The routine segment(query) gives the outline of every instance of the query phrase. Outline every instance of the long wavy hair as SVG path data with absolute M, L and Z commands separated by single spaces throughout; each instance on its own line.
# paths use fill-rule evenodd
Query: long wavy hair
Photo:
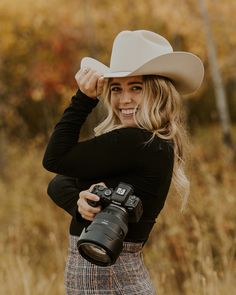
M 175 188 L 182 199 L 182 209 L 186 206 L 189 193 L 189 181 L 185 173 L 185 149 L 187 145 L 187 136 L 186 129 L 184 126 L 184 116 L 181 97 L 169 79 L 154 75 L 145 75 L 143 78 L 143 98 L 138 111 L 134 118 L 137 126 L 152 132 L 153 135 L 150 140 L 157 136 L 163 139 L 173 141 L 174 145 L 174 156 L 173 183 Z M 111 80 L 110 78 L 104 88 L 103 101 L 108 112 L 105 120 L 98 125 L 94 130 L 96 136 L 113 130 L 119 128 L 123 127 L 111 106 L 111 97 L 110 84 Z

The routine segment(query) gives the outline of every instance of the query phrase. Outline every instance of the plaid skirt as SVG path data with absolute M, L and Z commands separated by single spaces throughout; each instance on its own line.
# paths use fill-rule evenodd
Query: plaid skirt
M 142 243 L 132 243 L 124 242 L 123 250 L 117 260 L 115 264 L 105 267 L 94 265 L 83 258 L 79 253 L 77 247 L 78 236 L 70 236 L 70 241 L 68 257 L 65 272 L 65 287 L 67 295 L 91 295 L 89 294 L 98 295 L 155 295 L 156 293 L 151 281 L 149 274 L 143 262 L 142 247 Z

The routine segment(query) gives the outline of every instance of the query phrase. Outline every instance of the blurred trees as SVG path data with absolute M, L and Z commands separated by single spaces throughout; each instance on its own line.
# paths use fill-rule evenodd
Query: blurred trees
M 76 87 L 74 76 L 79 67 L 81 58 L 86 55 L 95 57 L 108 65 L 114 36 L 121 30 L 146 29 L 155 31 L 167 37 L 173 45 L 175 50 L 188 50 L 200 56 L 205 63 L 206 71 L 206 78 L 203 86 L 197 94 L 191 96 L 192 100 L 187 100 L 189 119 L 191 125 L 218 120 L 212 84 L 209 78 L 207 53 L 202 26 L 202 21 L 197 0 L 142 0 L 138 1 L 130 0 L 121 0 L 116 2 L 105 0 L 53 0 L 49 1 L 43 0 L 34 1 L 32 0 L 12 1 L 0 0 L 0 30 L 1 34 L 0 55 L 0 128 L 9 134 L 25 138 L 33 137 L 38 134 L 48 134 L 55 122 L 56 118 L 68 102 Z M 232 119 L 236 121 L 236 94 L 235 77 L 236 57 L 233 51 L 236 44 L 236 21 L 234 14 L 236 7 L 236 0 L 229 0 L 223 1 L 208 1 L 209 12 L 218 53 L 220 70 L 223 74 L 223 80 L 228 94 Z

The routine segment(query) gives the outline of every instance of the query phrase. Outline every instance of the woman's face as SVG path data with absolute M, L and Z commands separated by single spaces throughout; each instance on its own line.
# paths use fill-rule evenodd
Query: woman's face
M 132 76 L 134 77 L 113 78 L 110 83 L 111 99 L 111 105 L 113 110 L 119 119 L 123 126 L 136 126 L 134 118 L 136 112 L 138 112 L 140 104 L 142 100 L 143 94 L 143 76 Z

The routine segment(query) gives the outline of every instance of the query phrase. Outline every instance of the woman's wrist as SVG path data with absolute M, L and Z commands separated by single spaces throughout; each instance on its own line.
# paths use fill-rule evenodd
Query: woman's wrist
M 97 98 L 95 99 L 92 98 L 83 93 L 79 88 L 74 96 L 72 98 L 72 106 L 79 107 L 83 107 L 81 106 L 91 109 L 89 108 L 93 109 L 96 106 L 99 101 Z
M 92 101 L 96 101 L 100 100 L 96 97 L 94 97 L 94 98 L 87 95 L 82 91 L 78 88 L 77 92 L 76 93 L 76 97 L 80 99 L 80 98 L 83 99 L 89 100 Z

